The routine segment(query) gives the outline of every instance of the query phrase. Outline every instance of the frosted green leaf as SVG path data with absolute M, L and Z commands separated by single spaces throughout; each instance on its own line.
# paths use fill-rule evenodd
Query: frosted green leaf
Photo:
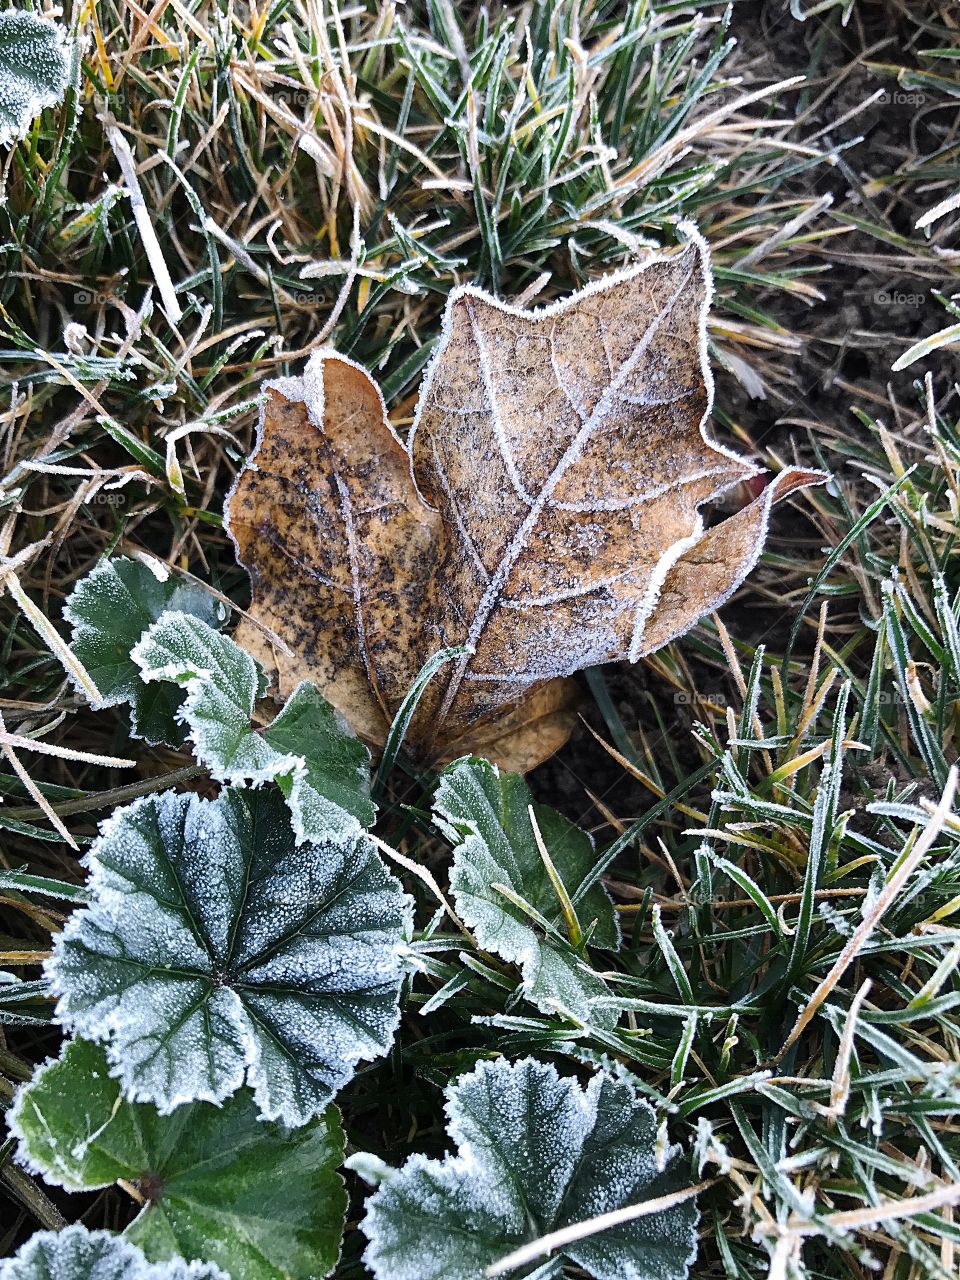
M 347 1200 L 338 1168 L 343 1159 L 343 1135 L 335 1106 L 298 1130 L 260 1121 L 248 1091 L 239 1092 L 218 1108 L 208 1103 L 190 1103 L 163 1117 L 151 1105 L 127 1102 L 110 1072 L 103 1047 L 84 1039 L 67 1043 L 59 1059 L 40 1067 L 30 1083 L 20 1090 L 8 1119 L 11 1131 L 19 1140 L 17 1160 L 50 1184 L 72 1191 L 95 1190 L 121 1180 L 137 1185 L 148 1203 L 125 1233 L 153 1261 L 179 1256 L 210 1261 L 247 1280 L 313 1280 L 331 1273 L 338 1260 Z
M 143 634 L 166 610 L 176 610 L 203 620 L 209 627 L 222 626 L 228 617 L 226 607 L 205 590 L 157 567 L 125 558 L 103 560 L 77 584 L 64 605 L 63 616 L 73 627 L 72 649 L 103 695 L 102 701 L 93 705 L 98 709 L 128 703 L 131 708 L 131 733 L 151 743 L 182 744 L 186 731 L 174 717 L 183 700 L 183 692 L 170 684 L 145 685 L 130 653 Z
M 107 1042 L 108 1059 L 129 1100 L 153 1102 L 164 1114 L 189 1101 L 222 1101 L 248 1082 L 263 1118 L 300 1126 L 319 1113 L 355 1072 L 357 1063 L 386 1054 L 397 1026 L 402 946 L 410 921 L 410 901 L 363 834 L 347 834 L 297 846 L 282 796 L 276 790 L 227 789 L 214 801 L 167 792 L 114 811 L 86 856 L 93 902 L 70 917 L 47 964 L 61 1024 L 83 1036 Z
M 485 1063 L 447 1087 L 447 1129 L 458 1150 L 439 1161 L 415 1154 L 397 1171 L 360 1154 L 346 1164 L 381 1182 L 368 1201 L 361 1227 L 369 1242 L 363 1258 L 378 1280 L 482 1280 L 486 1269 L 519 1247 L 560 1229 L 682 1189 L 677 1164 L 678 1147 L 669 1148 L 663 1172 L 656 1162 L 656 1116 L 625 1076 L 599 1072 L 583 1090 L 576 1080 L 561 1078 L 552 1066 L 528 1057 L 512 1066 L 502 1059 Z M 578 1266 L 597 1280 L 684 1280 L 695 1257 L 697 1212 L 692 1199 L 569 1244 L 545 1266 L 542 1260 L 511 1272 L 509 1276 L 566 1277 Z
M 55 105 L 61 101 L 67 88 L 69 73 L 64 27 L 40 18 L 29 12 L 10 10 L 0 13 L 0 146 L 8 146 L 22 137 L 33 120 L 46 107 Z
M 72 1225 L 59 1232 L 45 1231 L 32 1236 L 13 1258 L 0 1260 L 0 1280 L 231 1280 L 226 1274 L 215 1265 L 195 1262 L 187 1263 L 180 1259 L 153 1264 L 147 1261 L 141 1251 L 129 1242 L 106 1231 L 89 1231 L 81 1225 Z
M 370 798 L 369 753 L 309 682 L 299 684 L 273 723 L 259 734 L 250 724 L 257 700 L 264 693 L 264 679 L 258 664 L 243 648 L 196 617 L 172 612 L 163 615 L 145 634 L 131 655 L 146 683 L 173 682 L 187 694 L 179 716 L 186 723 L 197 758 L 221 781 L 258 785 L 276 779 L 288 801 L 298 842 L 372 824 L 376 813 Z
M 442 773 L 434 801 L 435 820 L 456 847 L 449 879 L 457 909 L 483 949 L 521 967 L 524 994 L 545 1013 L 567 1012 L 579 1021 L 607 1028 L 616 1023 L 617 1011 L 595 1006 L 596 999 L 608 995 L 607 987 L 567 939 L 569 935 L 560 900 L 538 846 L 528 810 L 533 798 L 521 775 L 503 773 L 487 761 L 465 757 Z M 592 838 L 550 807 L 535 804 L 532 812 L 551 860 L 570 898 L 596 861 Z M 592 887 L 576 905 L 576 914 L 585 934 L 593 924 L 591 945 L 614 950 L 619 944 L 619 929 L 612 903 L 602 885 Z M 500 886 L 537 912 L 546 928 L 496 886 Z

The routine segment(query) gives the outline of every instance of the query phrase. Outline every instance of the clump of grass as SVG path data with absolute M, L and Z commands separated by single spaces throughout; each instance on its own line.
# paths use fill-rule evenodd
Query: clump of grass
M 327 341 L 375 370 L 402 429 L 450 286 L 468 278 L 523 303 L 543 303 L 677 233 L 677 218 L 695 219 L 712 245 L 718 283 L 711 333 L 722 426 L 780 461 L 774 418 L 791 418 L 797 448 L 835 473 L 834 485 L 787 518 L 741 604 L 645 662 L 647 701 L 640 705 L 639 678 L 591 672 L 593 736 L 573 748 L 583 788 L 571 802 L 549 772 L 534 782 L 548 802 L 591 813 L 627 941 L 605 980 L 622 1024 L 605 1035 L 532 1013 L 505 976 L 437 925 L 421 933 L 402 1049 L 355 1081 L 344 1102 L 351 1142 L 395 1156 L 415 1132 L 442 1147 L 437 1087 L 484 1055 L 532 1051 L 571 1064 L 613 1058 L 631 1066 L 694 1155 L 693 1177 L 716 1179 L 704 1198 L 699 1276 L 865 1276 L 878 1264 L 889 1277 L 953 1277 L 960 1237 L 950 1212 L 960 1178 L 958 1047 L 960 826 L 951 806 L 960 686 L 960 585 L 954 552 L 960 490 L 960 415 L 932 381 L 889 393 L 880 382 L 847 378 L 806 317 L 840 305 L 849 271 L 904 272 L 949 296 L 957 263 L 944 252 L 957 212 L 915 230 L 924 211 L 948 199 L 957 177 L 955 138 L 940 109 L 955 96 L 942 9 L 913 15 L 899 65 L 887 45 L 874 56 L 869 4 L 807 5 L 808 21 L 781 29 L 807 49 L 807 83 L 785 86 L 748 38 L 735 48 L 723 5 L 564 3 L 469 9 L 447 3 L 359 6 L 197 4 L 151 14 L 118 0 L 68 9 L 78 35 L 78 79 L 61 112 L 46 112 L 3 164 L 0 551 L 3 556 L 3 865 L 79 882 L 70 840 L 84 845 L 111 806 L 172 785 L 205 785 L 185 756 L 160 747 L 138 753 L 134 771 L 104 761 L 132 754 L 123 717 L 90 712 L 66 681 L 55 636 L 63 596 L 105 551 L 140 549 L 192 572 L 242 608 L 246 588 L 220 529 L 221 498 L 248 445 L 259 384 Z M 36 968 L 65 913 L 5 880 L 0 965 L 27 979 L 1 1007 L 0 1090 L 5 1100 L 57 1042 Z M 931 95 L 908 147 L 863 173 L 853 150 L 864 98 L 838 123 L 826 117 L 833 92 L 863 68 L 877 82 Z M 75 1213 L 12 1164 L 6 1147 L 0 1177 L 12 1224 L 4 1246 Z M 449 853 L 418 806 L 389 818 L 387 836 L 441 877 Z M 81 1207 L 89 1224 L 123 1224 L 130 1206 L 119 1189 Z M 918 334 L 874 335 L 892 362 Z M 131 213 L 132 185 L 142 193 L 151 233 Z M 363 1274 L 354 1240 L 338 1274 Z M 411 879 L 425 921 L 437 904 Z M 844 392 L 822 409 L 815 387 Z
M 705 673 L 725 672 L 726 690 L 699 692 L 688 653 L 652 659 L 689 708 L 707 782 L 665 771 L 660 736 L 634 736 L 607 703 L 609 738 L 623 743 L 622 763 L 655 797 L 669 792 L 671 820 L 640 821 L 620 839 L 640 844 L 634 872 L 616 872 L 637 947 L 636 970 L 619 988 L 632 997 L 640 1033 L 633 1050 L 698 1130 L 702 1153 L 741 1189 L 734 1210 L 728 1181 L 717 1194 L 715 1240 L 720 1273 L 838 1275 L 878 1265 L 924 1276 L 947 1276 L 955 1269 L 956 1234 L 951 1217 L 936 1210 L 955 1201 L 959 1150 L 950 1116 L 957 1104 L 957 916 L 960 900 L 953 740 L 960 673 L 955 642 L 960 591 L 952 551 L 956 519 L 957 420 L 936 413 L 929 384 L 919 414 L 895 433 L 863 415 L 861 430 L 821 454 L 837 475 L 835 495 L 815 499 L 817 527 L 831 552 L 791 613 L 797 628 L 815 622 L 813 653 L 800 661 L 758 646 L 738 644 L 718 622 L 693 643 Z

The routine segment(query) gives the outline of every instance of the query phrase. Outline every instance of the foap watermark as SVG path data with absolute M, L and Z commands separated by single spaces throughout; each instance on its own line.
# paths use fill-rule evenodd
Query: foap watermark
M 98 490 L 84 499 L 84 505 L 91 506 L 107 506 L 117 508 L 124 506 L 128 500 L 123 492 Z
M 296 107 L 301 109 L 312 106 L 316 106 L 318 98 L 317 92 L 313 90 L 299 89 L 284 86 L 280 86 L 276 91 L 277 100 L 284 105 L 292 108 Z
M 697 693 L 689 691 L 678 691 L 673 694 L 673 701 L 676 706 L 695 706 L 708 705 L 723 708 L 729 705 L 734 705 L 733 700 L 723 693 Z
M 742 699 L 730 696 L 722 692 L 694 692 L 685 690 L 674 692 L 672 699 L 674 704 L 680 706 L 702 706 L 706 705 L 722 709 L 730 706 L 738 713 L 742 708 Z M 878 707 L 903 705 L 905 701 L 904 693 L 898 688 L 878 690 L 873 696 L 873 701 Z
M 93 291 L 86 289 L 78 289 L 73 291 L 73 303 L 77 306 L 100 306 L 108 304 L 112 299 L 109 294 Z
M 884 289 L 876 292 L 873 296 L 873 300 L 876 305 L 909 308 L 915 308 L 925 305 L 927 298 L 924 292 L 903 291 L 896 289 Z
M 916 107 L 922 107 L 926 100 L 926 95 L 920 91 L 899 89 L 885 90 L 874 100 L 881 105 L 890 105 Z

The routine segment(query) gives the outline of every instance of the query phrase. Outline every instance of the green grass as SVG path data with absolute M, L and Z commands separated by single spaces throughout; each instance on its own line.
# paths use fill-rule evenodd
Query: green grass
M 794 453 L 833 472 L 830 491 L 811 491 L 780 516 L 759 570 L 730 607 L 632 672 L 591 671 L 586 716 L 594 731 L 530 781 L 536 795 L 593 828 L 626 938 L 606 980 L 623 1019 L 604 1035 L 540 1016 L 516 997 L 517 979 L 430 920 L 438 904 L 417 878 L 420 972 L 410 980 L 402 1037 L 390 1058 L 363 1072 L 342 1098 L 349 1145 L 399 1160 L 412 1149 L 444 1149 L 439 1088 L 482 1056 L 535 1052 L 568 1070 L 614 1057 L 638 1074 L 705 1180 L 697 1277 L 955 1277 L 960 1235 L 949 1205 L 960 1199 L 960 818 L 931 813 L 951 783 L 960 729 L 960 421 L 949 348 L 932 351 L 887 387 L 894 359 L 956 316 L 955 210 L 919 231 L 915 220 L 958 188 L 956 37 L 944 6 L 817 5 L 767 7 L 783 66 L 734 6 L 741 46 L 731 47 L 724 5 L 570 0 L 485 11 L 443 3 L 325 9 L 299 2 L 169 4 L 151 26 L 120 0 L 67 11 L 84 32 L 78 88 L 3 159 L 0 213 L 0 550 L 22 587 L 0 598 L 4 734 L 113 757 L 133 752 L 122 714 L 90 712 L 21 603 L 25 597 L 61 634 L 61 600 L 102 554 L 139 549 L 188 570 L 243 607 L 247 589 L 221 528 L 222 497 L 249 447 L 259 386 L 325 340 L 372 370 L 403 430 L 452 284 L 468 280 L 533 305 L 561 296 L 651 243 L 675 243 L 678 217 L 695 220 L 712 246 L 718 286 L 709 337 L 718 380 L 717 429 L 774 464 Z M 185 753 L 138 747 L 133 771 L 29 752 L 14 748 L 44 807 L 5 752 L 0 865 L 79 884 L 83 868 L 48 820 L 51 809 L 81 847 L 116 803 L 170 786 L 208 786 Z M 0 869 L 0 966 L 26 980 L 15 1005 L 0 986 L 1 1100 L 59 1043 L 36 968 L 70 904 L 39 897 Z M 1 1254 L 44 1224 L 124 1225 L 135 1207 L 122 1188 L 91 1198 L 53 1196 L 0 1151 Z M 833 99 L 864 60 L 863 99 L 876 89 L 925 95 L 868 157 L 852 143 L 869 111 L 831 128 Z M 444 882 L 450 850 L 431 828 L 411 783 L 394 771 L 380 834 Z M 947 307 L 874 313 L 875 333 L 839 337 L 826 324 L 858 282 L 895 282 Z M 180 318 L 167 314 L 105 127 L 112 119 L 128 142 Z M 841 367 L 847 344 L 868 351 L 883 373 Z M 354 1232 L 337 1275 L 364 1275 Z M 905 861 L 911 874 L 887 906 L 882 890 Z M 801 61 L 807 82 L 767 93 Z

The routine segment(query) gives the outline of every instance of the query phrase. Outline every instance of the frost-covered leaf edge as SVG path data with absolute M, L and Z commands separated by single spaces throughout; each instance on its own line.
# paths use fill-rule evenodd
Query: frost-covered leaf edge
M 65 1059 L 73 1046 L 84 1043 L 79 1036 L 63 1042 L 58 1058 L 49 1056 L 35 1068 L 32 1077 L 18 1088 L 6 1116 L 9 1135 L 17 1141 L 16 1163 L 32 1175 L 41 1178 L 46 1184 L 60 1188 L 70 1193 L 90 1192 L 115 1185 L 115 1179 L 79 1181 L 63 1176 L 63 1172 L 30 1152 L 33 1143 L 23 1124 L 22 1117 L 25 1106 L 30 1102 L 34 1088 L 48 1075 L 65 1066 Z M 327 1166 L 328 1171 L 339 1186 L 342 1194 L 341 1220 L 338 1247 L 330 1269 L 324 1275 L 332 1274 L 339 1262 L 348 1203 L 342 1172 L 345 1138 L 340 1110 L 335 1103 L 330 1103 L 323 1118 L 327 1134 L 334 1142 L 336 1162 Z M 154 1209 L 154 1200 L 148 1200 L 141 1211 L 126 1228 L 123 1236 L 150 1260 L 145 1246 L 135 1234 L 147 1215 Z M 133 1102 L 125 1097 L 121 1082 L 111 1075 L 117 1086 L 118 1100 L 124 1106 L 147 1106 L 151 1104 Z M 281 1139 L 291 1132 L 279 1123 L 272 1126 L 282 1131 L 276 1136 Z M 104 1046 L 93 1042 L 86 1042 L 104 1053 L 104 1065 L 108 1066 Z M 215 1104 L 200 1101 L 184 1105 L 210 1107 Z M 239 1095 L 235 1094 L 224 1100 L 228 1106 Z M 118 1107 L 110 1115 L 108 1124 L 114 1121 Z M 98 1137 L 104 1126 L 90 1137 Z M 192 1261 L 179 1254 L 185 1264 Z M 183 1194 L 176 1197 L 183 1204 Z M 167 1259 L 153 1259 L 155 1263 Z M 157 1202 L 162 1204 L 162 1193 Z M 220 1264 L 210 1263 L 214 1268 Z
M 561 1076 L 553 1064 L 530 1055 L 512 1062 L 504 1057 L 479 1062 L 474 1069 L 450 1080 L 444 1090 L 444 1108 L 446 1135 L 455 1148 L 439 1158 L 428 1157 L 418 1152 L 412 1154 L 398 1167 L 390 1165 L 371 1152 L 357 1151 L 345 1160 L 344 1166 L 377 1188 L 366 1198 L 363 1217 L 357 1225 L 369 1241 L 362 1256 L 376 1280 L 382 1280 L 388 1273 L 377 1268 L 378 1236 L 370 1220 L 377 1211 L 381 1187 L 386 1188 L 406 1171 L 431 1175 L 439 1184 L 444 1174 L 477 1176 L 476 1160 L 461 1122 L 464 1112 L 459 1099 L 460 1090 L 482 1079 L 484 1075 L 514 1071 L 525 1066 L 540 1069 L 555 1083 L 563 1083 L 580 1102 L 586 1103 L 592 1093 L 598 1093 L 606 1079 L 626 1086 L 630 1091 L 632 1105 L 646 1114 L 655 1128 L 656 1113 L 640 1092 L 630 1071 L 617 1062 L 613 1070 L 599 1069 L 583 1087 L 573 1076 Z M 699 1253 L 697 1230 L 701 1215 L 694 1199 L 685 1206 L 694 1213 L 685 1265 L 688 1274 Z M 665 1172 L 675 1165 L 682 1152 L 681 1145 L 666 1143 L 657 1164 Z M 549 1270 L 550 1262 L 558 1266 L 566 1254 L 562 1251 L 536 1270 L 536 1274 L 560 1275 L 559 1271 Z M 573 1185 L 577 1176 L 574 1168 L 568 1185 Z
M 93 1247 L 101 1245 L 109 1251 L 106 1261 L 123 1265 L 123 1272 L 112 1271 L 113 1280 L 153 1280 L 232 1280 L 227 1274 L 214 1264 L 202 1262 L 187 1262 L 181 1259 L 154 1263 L 149 1262 L 139 1248 L 122 1237 L 105 1230 L 92 1231 L 77 1222 L 59 1231 L 40 1231 L 31 1236 L 13 1257 L 0 1260 L 0 1280 L 49 1280 L 50 1271 L 29 1270 L 36 1254 L 43 1254 L 52 1245 L 55 1256 L 81 1240 Z M 97 1280 L 98 1270 L 64 1272 L 58 1269 L 55 1280 Z
M 11 108 L 11 114 L 19 116 L 19 122 L 6 125 L 0 124 L 0 146 L 8 147 L 24 137 L 32 122 L 45 108 L 57 105 L 62 101 L 70 81 L 70 54 L 72 41 L 63 25 L 23 9 L 0 12 L 0 41 L 5 27 L 9 28 L 19 22 L 32 30 L 31 35 L 45 41 L 53 62 L 59 60 L 59 80 L 56 85 L 50 84 L 45 93 L 36 91 L 16 108 Z M 0 53 L 0 78 L 10 69 Z
M 157 639 L 175 625 L 189 625 L 203 640 L 218 643 L 243 665 L 247 684 L 246 694 L 251 704 L 265 692 L 266 682 L 260 663 L 232 638 L 216 631 L 205 622 L 179 610 L 167 610 L 143 634 L 130 653 L 145 684 L 161 681 L 175 684 L 184 691 L 185 697 L 176 718 L 187 727 L 187 737 L 198 759 L 216 780 L 231 785 L 246 785 L 254 788 L 274 782 L 280 783 L 290 810 L 298 844 L 324 835 L 327 830 L 360 830 L 373 824 L 377 807 L 370 798 L 370 754 L 344 720 L 308 680 L 299 682 L 265 732 L 269 732 L 301 700 L 312 697 L 330 711 L 345 743 L 356 744 L 364 754 L 357 756 L 356 778 L 359 789 L 370 805 L 363 820 L 317 790 L 307 779 L 308 765 L 305 756 L 279 750 L 262 734 L 258 740 L 270 753 L 257 768 L 248 766 L 230 767 L 218 756 L 203 731 L 197 708 L 212 683 L 213 671 L 196 668 L 185 660 L 156 665 L 149 652 L 161 642 Z M 305 805 L 315 796 L 327 825 L 310 830 L 305 817 Z M 250 734 L 254 734 L 249 712 L 245 712 L 238 696 L 237 711 L 247 716 Z
M 58 977 L 60 953 L 64 944 L 70 941 L 92 909 L 99 908 L 115 919 L 127 909 L 126 894 L 104 880 L 115 873 L 109 868 L 104 868 L 97 857 L 97 843 L 111 837 L 128 813 L 170 796 L 199 800 L 200 796 L 175 792 L 171 790 L 141 797 L 127 805 L 118 806 L 98 824 L 97 835 L 80 860 L 89 873 L 86 886 L 91 901 L 72 912 L 55 940 L 50 954 L 43 964 L 43 972 L 48 981 L 51 994 L 57 998 L 53 1020 L 76 1038 L 85 1039 L 104 1046 L 111 1076 L 120 1082 L 124 1098 L 131 1103 L 155 1105 L 160 1115 L 168 1115 L 181 1106 L 197 1102 L 220 1105 L 244 1086 L 248 1069 L 254 1065 L 258 1057 L 256 1044 L 249 1032 L 239 999 L 234 991 L 228 991 L 231 1001 L 229 1010 L 223 1010 L 245 1048 L 243 1067 L 218 1090 L 184 1091 L 175 1095 L 164 1105 L 149 1094 L 126 1083 L 123 1078 L 123 1053 L 114 1040 L 124 1023 L 116 1007 L 99 1024 L 88 1017 L 61 1013 L 61 1000 L 68 994 Z
M 263 1121 L 284 1123 L 295 1129 L 308 1121 L 268 1106 L 260 1043 L 253 1033 L 253 1018 L 239 994 L 227 985 L 219 989 L 229 997 L 229 1007 L 217 1011 L 230 1025 L 244 1049 L 241 1065 L 215 1090 L 182 1091 L 161 1103 L 152 1094 L 124 1080 L 123 1052 L 115 1037 L 127 1025 L 118 1005 L 96 1022 L 87 1014 L 62 1014 L 62 998 L 68 994 L 58 977 L 60 951 L 80 928 L 83 919 L 99 908 L 114 921 L 128 909 L 128 893 L 109 882 L 120 874 L 101 864 L 97 856 L 98 842 L 111 837 L 128 813 L 168 798 L 185 800 L 188 805 L 216 805 L 223 795 L 209 801 L 193 793 L 179 793 L 171 790 L 146 796 L 116 809 L 99 824 L 98 834 L 80 861 L 90 872 L 86 885 L 91 900 L 70 914 L 42 968 L 52 995 L 58 998 L 53 1020 L 73 1034 L 104 1046 L 112 1077 L 119 1079 L 124 1096 L 129 1102 L 153 1105 L 161 1115 L 169 1114 L 179 1106 L 197 1102 L 220 1105 L 246 1085 L 251 1088 Z M 398 990 L 391 1018 L 382 1025 L 381 1053 L 367 1054 L 361 1050 L 342 1059 L 340 1076 L 325 1105 L 352 1079 L 360 1062 L 373 1061 L 389 1052 L 402 1018 L 399 996 L 403 975 L 406 944 L 413 926 L 414 901 L 386 865 L 372 841 L 359 829 L 339 840 L 361 841 L 399 893 L 402 916 L 395 951 Z M 326 836 L 326 843 L 338 843 L 338 838 Z
M 446 806 L 444 792 L 456 770 L 475 764 L 489 768 L 499 782 L 505 773 L 495 763 L 470 756 L 463 756 L 447 765 L 439 776 L 432 802 L 433 818 L 454 849 L 448 874 L 451 893 L 462 921 L 472 930 L 480 946 L 519 968 L 522 976 L 520 991 L 541 1012 L 549 1016 L 558 1014 L 583 1022 L 582 1011 L 568 1009 L 561 1001 L 540 996 L 535 989 L 543 950 L 558 961 L 582 986 L 586 1002 L 609 995 L 609 990 L 601 977 L 573 947 L 546 935 L 540 939 L 532 919 L 525 926 L 531 940 L 527 946 L 511 948 L 487 934 L 485 922 L 474 913 L 468 900 L 458 888 L 457 881 L 470 857 L 469 838 L 485 843 L 474 819 L 454 814 Z M 614 912 L 613 919 L 618 947 L 622 937 L 619 920 Z M 458 827 L 470 827 L 470 836 L 465 838 Z M 605 889 L 600 886 L 612 909 L 613 903 Z M 582 832 L 584 836 L 594 844 L 588 832 Z M 613 1024 L 618 1020 L 615 1014 L 610 1016 Z
M 95 632 L 95 625 L 86 614 L 93 602 L 85 598 L 101 590 L 103 581 L 111 576 L 119 580 L 124 590 L 130 591 L 118 570 L 117 565 L 130 566 L 132 570 L 152 575 L 159 585 L 180 577 L 175 570 L 151 557 L 103 556 L 86 575 L 75 583 L 62 608 L 62 617 L 71 627 L 71 642 L 74 647 Z M 131 736 L 154 746 L 166 740 L 160 736 L 152 737 L 142 723 L 143 709 L 136 690 L 117 690 L 103 694 L 98 700 L 91 699 L 87 688 L 79 683 L 74 672 L 67 669 L 66 673 L 71 683 L 94 711 L 125 705 L 129 707 Z M 226 608 L 218 604 L 220 625 L 225 625 L 228 615 Z M 137 683 L 142 684 L 132 658 L 133 643 L 128 657 Z M 189 589 L 193 584 L 182 578 L 178 584 Z M 203 593 L 203 586 L 195 586 L 199 595 Z M 176 742 L 167 745 L 180 745 Z

